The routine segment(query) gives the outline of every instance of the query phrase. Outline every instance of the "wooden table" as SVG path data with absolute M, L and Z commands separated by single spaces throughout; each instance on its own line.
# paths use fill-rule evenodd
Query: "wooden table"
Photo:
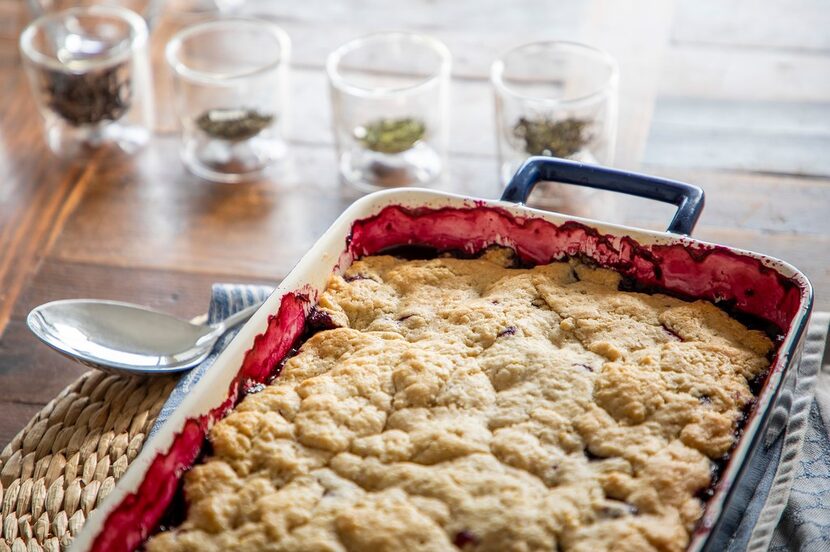
M 492 198 L 499 194 L 491 91 L 487 76 L 489 64 L 500 51 L 524 41 L 551 37 L 588 41 L 609 50 L 621 64 L 620 125 L 617 165 L 695 183 L 707 190 L 707 207 L 694 235 L 705 240 L 761 251 L 788 260 L 805 271 L 815 284 L 817 309 L 830 309 L 830 33 L 830 16 L 821 0 L 765 0 L 727 5 L 717 0 L 633 0 L 433 2 L 429 0 L 278 3 L 268 13 L 286 29 L 294 42 L 292 167 L 282 179 L 235 186 L 207 183 L 187 174 L 180 164 L 169 102 L 169 81 L 159 52 L 174 29 L 201 16 L 198 7 L 169 2 L 153 31 L 151 45 L 157 81 L 159 128 L 150 146 L 133 159 L 104 152 L 83 167 L 64 164 L 51 157 L 42 139 L 40 121 L 21 68 L 16 39 L 28 16 L 17 0 L 0 1 L 0 377 L 0 447 L 50 399 L 85 370 L 40 345 L 27 331 L 24 317 L 33 306 L 53 299 L 84 296 L 134 301 L 187 317 L 205 311 L 212 281 L 277 282 L 355 196 L 338 184 L 329 119 L 330 113 L 323 65 L 326 53 L 349 38 L 374 29 L 407 28 L 426 31 L 444 40 L 453 52 L 452 131 L 448 189 Z M 613 220 L 663 230 L 672 210 L 640 201 L 620 201 Z

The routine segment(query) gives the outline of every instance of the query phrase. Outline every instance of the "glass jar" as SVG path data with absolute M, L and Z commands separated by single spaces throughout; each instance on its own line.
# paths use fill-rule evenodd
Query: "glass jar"
M 147 55 L 147 26 L 139 15 L 125 8 L 104 5 L 70 9 L 41 16 L 26 26 L 20 38 L 20 46 L 26 71 L 44 121 L 47 142 L 52 151 L 61 157 L 81 160 L 92 154 L 100 145 L 113 144 L 131 154 L 148 141 L 153 123 L 152 87 Z
M 199 23 L 183 29 L 172 38 L 166 49 L 167 60 L 174 72 L 175 104 L 182 131 L 182 157 L 187 169 L 205 179 L 222 182 L 240 182 L 261 177 L 268 167 L 285 156 L 287 149 L 284 137 L 287 125 L 290 40 L 282 29 L 267 21 L 244 18 L 229 18 Z
M 371 191 L 392 187 L 429 184 L 441 175 L 446 163 L 448 132 L 448 96 L 450 69 L 450 53 L 444 44 L 428 36 L 403 32 L 385 32 L 370 35 L 348 42 L 329 55 L 327 62 L 333 112 L 333 124 L 341 179 L 363 191 Z
M 586 163 L 608 165 L 613 163 L 617 125 L 618 68 L 615 59 L 599 49 L 573 42 L 550 41 L 525 44 L 508 51 L 492 64 L 491 77 L 495 92 L 497 137 L 502 181 L 506 184 L 520 165 L 530 156 L 550 156 L 570 159 Z M 595 191 L 559 185 L 546 187 L 533 195 L 536 201 L 546 207 L 556 207 L 558 203 L 577 204 Z

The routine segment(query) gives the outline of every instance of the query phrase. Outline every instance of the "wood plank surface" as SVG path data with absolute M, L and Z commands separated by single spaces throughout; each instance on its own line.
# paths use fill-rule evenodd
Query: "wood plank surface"
M 259 182 L 237 186 L 209 183 L 188 175 L 178 162 L 175 144 L 171 147 L 155 147 L 145 153 L 152 158 L 154 179 L 140 173 L 115 179 L 103 167 L 91 181 L 86 199 L 75 217 L 67 224 L 54 252 L 55 257 L 63 260 L 162 269 L 172 266 L 185 271 L 255 275 L 274 278 L 282 277 L 356 196 L 330 177 L 336 173 L 335 157 L 330 148 L 294 144 L 296 169 L 283 182 Z M 450 170 L 451 189 L 483 197 L 495 197 L 498 192 L 495 165 L 491 160 L 452 159 Z M 483 166 L 489 168 L 489 178 L 481 178 Z
M 4 98 L 4 109 L 0 110 L 0 200 L 0 314 L 0 335 L 8 320 L 10 311 L 15 300 L 56 236 L 61 223 L 67 217 L 79 200 L 79 191 L 84 187 L 88 173 L 82 166 L 67 166 L 62 163 L 42 162 L 50 157 L 42 136 L 39 117 L 31 99 L 28 86 L 21 69 L 10 51 L 9 43 L 2 41 L 0 46 L 5 46 L 0 52 L 0 66 L 5 78 L 0 80 L 0 97 Z
M 308 1 L 299 3 L 175 0 L 164 4 L 152 27 L 151 46 L 157 100 L 157 133 L 147 148 L 132 158 L 105 152 L 85 166 L 60 163 L 48 153 L 17 49 L 17 35 L 28 17 L 22 2 L 0 0 L 0 233 L 0 423 L 0 446 L 7 442 L 29 417 L 84 370 L 37 343 L 25 328 L 25 314 L 35 305 L 58 298 L 85 296 L 129 300 L 189 318 L 205 310 L 213 281 L 277 283 L 358 194 L 338 182 L 324 64 L 327 54 L 344 41 L 370 31 L 393 28 L 428 32 L 447 43 L 453 54 L 450 160 L 446 176 L 435 187 L 491 199 L 500 193 L 489 69 L 497 54 L 526 41 L 545 39 L 583 40 L 603 47 L 618 58 L 621 68 L 619 144 L 615 165 L 696 183 L 707 191 L 707 207 L 694 236 L 778 256 L 803 269 L 816 287 L 816 307 L 830 310 L 830 170 L 826 154 L 830 140 L 830 50 L 826 31 L 827 14 L 819 0 L 741 2 L 630 0 L 436 2 L 432 0 Z M 256 14 L 284 26 L 293 41 L 291 154 L 287 162 L 258 182 L 241 185 L 211 184 L 186 173 L 179 159 L 169 71 L 162 58 L 165 42 L 181 26 L 222 13 Z M 561 207 L 567 212 L 602 215 L 612 221 L 663 230 L 672 208 L 641 200 L 599 195 Z
M 717 0 L 678 0 L 672 38 L 678 42 L 730 46 L 735 46 L 746 49 L 830 52 L 830 11 L 824 0 L 763 0 L 728 2 Z
M 664 57 L 659 90 L 660 95 L 702 98 L 729 99 L 739 99 L 747 101 L 784 101 L 827 102 L 830 89 L 830 52 L 794 52 L 786 50 L 769 50 L 677 43 L 667 50 Z
M 656 106 L 650 138 L 645 152 L 644 161 L 649 164 L 815 176 L 830 176 L 830 102 L 750 101 L 735 99 L 723 100 L 675 98 L 662 98 Z

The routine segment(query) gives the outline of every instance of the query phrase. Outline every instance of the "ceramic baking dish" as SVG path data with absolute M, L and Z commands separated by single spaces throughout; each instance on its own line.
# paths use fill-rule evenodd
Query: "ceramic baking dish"
M 182 474 L 197 461 L 210 426 L 232 409 L 251 387 L 272 378 L 303 332 L 306 316 L 332 273 L 344 271 L 355 258 L 401 245 L 418 245 L 470 254 L 494 244 L 512 247 L 525 260 L 539 264 L 577 255 L 621 272 L 631 284 L 642 289 L 667 292 L 683 297 L 708 299 L 776 328 L 778 348 L 737 444 L 725 461 L 690 546 L 689 550 L 721 550 L 739 522 L 769 455 L 772 432 L 781 430 L 788 414 L 788 398 L 812 301 L 812 288 L 805 276 L 789 264 L 764 255 L 702 242 L 688 237 L 703 207 L 703 191 L 687 184 L 550 158 L 532 158 L 520 169 L 499 201 L 468 198 L 429 190 L 399 189 L 370 194 L 349 207 L 301 260 L 233 340 L 161 429 L 149 440 L 106 500 L 94 511 L 74 543 L 73 550 L 118 551 L 134 550 L 154 531 L 177 491 Z M 647 231 L 532 209 L 523 205 L 540 179 L 617 191 L 672 203 L 679 207 L 666 232 Z

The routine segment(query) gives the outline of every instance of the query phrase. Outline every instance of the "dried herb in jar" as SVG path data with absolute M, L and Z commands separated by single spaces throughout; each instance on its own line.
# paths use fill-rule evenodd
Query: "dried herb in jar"
M 533 120 L 521 117 L 513 128 L 513 136 L 522 142 L 524 151 L 531 155 L 552 156 L 561 158 L 572 156 L 584 147 L 590 139 L 587 134 L 588 120 L 570 118 L 559 120 L 553 120 L 548 118 Z
M 115 121 L 122 117 L 130 107 L 132 94 L 130 68 L 127 62 L 112 67 L 81 73 L 69 73 L 58 70 L 44 70 L 42 78 L 46 104 L 54 112 L 72 126 L 96 124 L 106 120 Z
M 364 147 L 372 151 L 388 154 L 394 154 L 401 153 L 410 149 L 423 139 L 426 132 L 426 128 L 423 122 L 412 118 L 399 118 L 397 119 L 379 119 L 364 126 L 358 127 L 354 130 L 354 136 Z
M 195 121 L 198 127 L 210 137 L 231 141 L 240 141 L 252 138 L 271 125 L 275 118 L 272 114 L 262 113 L 253 109 L 238 109 L 218 108 L 205 111 Z

